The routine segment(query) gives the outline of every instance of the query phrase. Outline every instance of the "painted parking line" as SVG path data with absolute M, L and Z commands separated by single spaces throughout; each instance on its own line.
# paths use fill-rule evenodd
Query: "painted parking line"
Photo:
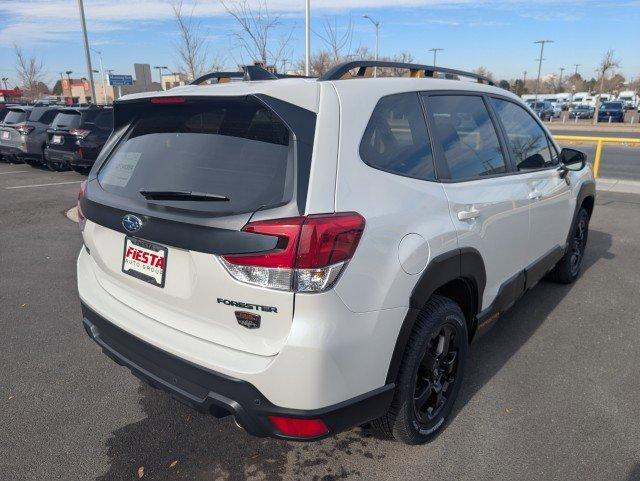
M 60 185 L 70 184 L 81 183 L 82 181 L 80 180 L 78 181 L 72 181 L 62 182 L 52 183 L 38 184 L 26 185 L 16 186 L 6 187 L 4 188 L 8 190 L 12 189 L 33 188 Z
M 12 174 L 21 173 L 30 172 L 27 170 L 18 170 L 18 171 L 0 172 L 0 175 L 5 175 Z

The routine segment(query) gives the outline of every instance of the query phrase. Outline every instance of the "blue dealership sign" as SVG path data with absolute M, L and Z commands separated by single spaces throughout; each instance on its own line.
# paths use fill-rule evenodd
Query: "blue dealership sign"
M 108 81 L 109 85 L 114 86 L 133 85 L 133 77 L 130 75 L 118 75 L 108 74 Z

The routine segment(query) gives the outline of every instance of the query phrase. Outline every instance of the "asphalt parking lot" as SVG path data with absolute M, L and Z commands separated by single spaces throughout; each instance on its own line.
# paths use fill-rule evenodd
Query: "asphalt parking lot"
M 83 331 L 75 281 L 75 258 L 82 242 L 76 226 L 63 215 L 74 203 L 81 176 L 70 172 L 59 173 L 0 163 L 0 364 L 0 426 L 0 478 L 10 480 L 125 480 L 134 479 L 173 480 L 415 479 L 480 480 L 640 480 L 640 255 L 640 195 L 600 193 L 592 223 L 583 275 L 572 287 L 543 282 L 526 295 L 487 335 L 473 344 L 465 382 L 449 427 L 430 445 L 411 447 L 377 439 L 358 428 L 318 443 L 306 444 L 250 438 L 229 419 L 220 420 L 198 414 L 145 385 L 104 356 Z

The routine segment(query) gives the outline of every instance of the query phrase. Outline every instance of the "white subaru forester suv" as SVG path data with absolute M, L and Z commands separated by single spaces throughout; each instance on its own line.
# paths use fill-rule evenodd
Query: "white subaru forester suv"
M 252 435 L 304 440 L 319 439 L 365 423 L 380 433 L 409 444 L 425 443 L 443 428 L 459 391 L 471 341 L 543 277 L 569 284 L 579 275 L 595 198 L 595 182 L 582 152 L 560 148 L 536 116 L 519 98 L 475 74 L 421 65 L 363 61 L 342 64 L 319 78 L 279 78 L 255 67 L 246 67 L 244 80 L 233 74 L 209 74 L 189 85 L 168 91 L 128 95 L 114 104 L 114 130 L 78 196 L 83 244 L 76 266 L 85 330 L 110 357 L 153 386 L 202 411 L 221 417 L 230 415 Z M 384 77 L 405 70 L 408 76 Z

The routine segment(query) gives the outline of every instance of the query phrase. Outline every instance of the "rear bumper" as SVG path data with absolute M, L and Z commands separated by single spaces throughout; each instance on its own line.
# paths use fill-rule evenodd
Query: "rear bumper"
M 395 385 L 389 384 L 341 403 L 315 410 L 288 409 L 274 405 L 251 383 L 212 371 L 179 358 L 139 339 L 111 323 L 82 303 L 83 323 L 88 334 L 102 349 L 104 353 L 121 365 L 125 366 L 135 375 L 155 388 L 161 389 L 180 401 L 202 412 L 210 413 L 218 417 L 233 415 L 240 426 L 252 435 L 294 439 L 280 434 L 271 424 L 267 417 L 272 415 L 299 418 L 322 419 L 329 429 L 328 434 L 305 440 L 316 440 L 364 423 L 380 416 L 385 412 L 392 399 Z
M 24 153 L 24 150 L 19 147 L 20 146 L 8 145 L 4 145 L 0 144 L 0 156 L 15 157 L 19 156 Z

